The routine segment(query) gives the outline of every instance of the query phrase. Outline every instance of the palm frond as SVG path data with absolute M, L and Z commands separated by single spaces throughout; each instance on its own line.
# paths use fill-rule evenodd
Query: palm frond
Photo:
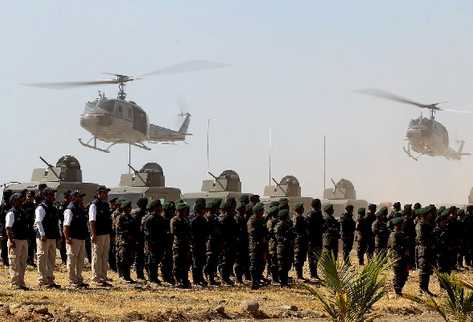
M 402 296 L 407 299 L 419 304 L 426 306 L 427 308 L 440 314 L 445 321 L 448 321 L 447 314 L 443 308 L 431 297 L 423 298 L 421 297 L 408 294 L 403 294 Z

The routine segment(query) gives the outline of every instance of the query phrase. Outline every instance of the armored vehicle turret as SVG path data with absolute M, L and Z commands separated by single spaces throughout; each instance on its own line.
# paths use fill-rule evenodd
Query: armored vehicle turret
M 64 192 L 71 190 L 71 191 L 78 190 L 86 194 L 83 200 L 87 203 L 92 200 L 99 185 L 94 183 L 84 183 L 82 179 L 82 171 L 79 161 L 74 156 L 68 155 L 64 155 L 57 161 L 55 167 L 41 157 L 39 159 L 45 163 L 46 167 L 33 169 L 31 180 L 31 182 L 23 183 L 16 183 L 8 184 L 4 187 L 13 191 L 32 190 L 37 190 L 40 183 L 41 184 L 45 184 L 49 187 L 57 190 L 57 200 L 62 200 Z
M 343 178 L 336 183 L 332 180 L 334 187 L 333 189 L 325 189 L 324 194 L 324 198 L 322 201 L 322 205 L 331 204 L 334 206 L 335 216 L 337 217 L 341 216 L 344 212 L 347 205 L 353 205 L 355 209 L 355 214 L 358 208 L 367 208 L 368 204 L 367 200 L 362 200 L 356 199 L 356 191 L 352 182 Z
M 234 197 L 238 202 L 240 195 L 245 194 L 241 192 L 241 181 L 239 176 L 237 172 L 233 170 L 224 170 L 218 177 L 213 174 L 209 171 L 209 175 L 213 177 L 213 179 L 207 179 L 202 182 L 201 192 L 191 193 L 184 193 L 182 197 L 185 201 L 193 207 L 195 200 L 199 198 L 203 198 L 207 200 L 216 199 L 221 199 L 225 200 L 229 197 Z
M 262 199 L 263 203 L 266 205 L 273 201 L 277 201 L 282 198 L 287 198 L 291 212 L 294 209 L 295 205 L 301 202 L 304 204 L 305 211 L 306 210 L 310 209 L 312 200 L 314 198 L 308 197 L 301 197 L 301 187 L 299 182 L 296 177 L 291 175 L 287 175 L 278 182 L 273 178 L 274 185 L 270 184 L 265 187 L 264 192 Z
M 140 170 L 136 170 L 133 166 L 129 165 L 132 172 L 128 174 L 122 174 L 120 178 L 120 182 L 118 187 L 111 188 L 110 197 L 126 198 L 132 202 L 134 207 L 139 198 L 145 197 L 151 200 L 160 199 L 164 199 L 170 201 L 176 201 L 180 199 L 181 193 L 180 189 L 166 186 L 164 173 L 162 168 L 158 163 L 150 162 L 144 165 Z

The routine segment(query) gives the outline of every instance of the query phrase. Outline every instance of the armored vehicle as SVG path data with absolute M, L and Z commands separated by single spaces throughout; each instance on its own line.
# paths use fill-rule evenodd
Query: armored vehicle
M 238 201 L 240 196 L 245 193 L 241 193 L 241 182 L 238 173 L 233 170 L 224 170 L 218 177 L 209 172 L 213 179 L 209 179 L 203 180 L 202 185 L 201 192 L 191 193 L 183 193 L 182 199 L 186 201 L 192 208 L 197 198 L 203 198 L 207 200 L 217 199 L 221 199 L 225 200 L 230 197 L 234 197 Z
M 180 189 L 171 187 L 166 187 L 164 173 L 162 168 L 158 163 L 150 162 L 144 165 L 139 171 L 129 164 L 129 166 L 133 173 L 126 174 L 122 174 L 120 180 L 119 187 L 112 188 L 109 194 L 110 198 L 116 197 L 121 198 L 125 198 L 131 201 L 134 207 L 139 198 L 145 197 L 151 200 L 162 199 L 170 201 L 176 201 L 180 199 L 181 193 Z
M 94 197 L 96 190 L 99 185 L 94 183 L 84 183 L 82 179 L 82 171 L 79 161 L 73 156 L 69 155 L 65 155 L 57 161 L 55 166 L 48 163 L 44 158 L 40 157 L 41 161 L 45 162 L 46 168 L 37 168 L 33 170 L 31 182 L 23 183 L 16 183 L 6 184 L 4 189 L 9 189 L 14 191 L 31 190 L 37 190 L 40 183 L 41 184 L 45 184 L 49 187 L 57 190 L 57 200 L 62 200 L 64 192 L 70 190 L 72 191 L 79 190 L 87 195 L 84 198 L 85 203 L 90 202 Z
M 265 205 L 269 205 L 269 203 L 273 201 L 277 201 L 282 198 L 287 198 L 291 212 L 294 209 L 295 205 L 301 202 L 304 204 L 305 211 L 311 209 L 311 203 L 313 198 L 309 197 L 302 197 L 300 184 L 297 178 L 291 175 L 287 175 L 281 179 L 279 183 L 273 178 L 274 185 L 267 185 L 264 190 L 262 201 Z
M 331 204 L 334 206 L 335 216 L 337 217 L 341 216 L 344 212 L 347 205 L 353 205 L 355 209 L 355 214 L 358 208 L 368 208 L 368 202 L 364 200 L 357 199 L 356 191 L 352 182 L 343 178 L 336 183 L 332 180 L 334 187 L 333 189 L 325 189 L 324 194 L 324 198 L 322 201 L 322 205 Z

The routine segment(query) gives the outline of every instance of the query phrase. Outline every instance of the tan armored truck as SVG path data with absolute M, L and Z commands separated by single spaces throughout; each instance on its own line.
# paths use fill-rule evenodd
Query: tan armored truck
M 334 187 L 333 189 L 325 189 L 324 194 L 324 198 L 322 201 L 322 205 L 331 204 L 334 206 L 334 217 L 340 217 L 344 213 L 345 207 L 349 205 L 353 205 L 355 215 L 358 208 L 368 208 L 368 202 L 364 200 L 357 199 L 356 192 L 355 188 L 351 181 L 343 178 L 336 183 L 332 180 Z
M 96 190 L 99 185 L 94 183 L 84 183 L 82 180 L 82 173 L 79 161 L 74 156 L 66 155 L 57 160 L 56 167 L 48 163 L 44 158 L 40 157 L 47 167 L 45 168 L 37 168 L 33 170 L 31 182 L 23 183 L 16 183 L 6 184 L 4 190 L 9 189 L 14 191 L 31 190 L 37 190 L 40 183 L 41 184 L 45 184 L 49 187 L 57 190 L 57 200 L 62 200 L 64 192 L 69 191 L 79 190 L 87 195 L 83 198 L 86 204 L 93 200 Z
M 311 209 L 311 203 L 314 198 L 308 197 L 301 197 L 301 187 L 299 182 L 296 177 L 291 175 L 287 175 L 281 179 L 279 183 L 273 178 L 274 185 L 268 185 L 265 187 L 263 196 L 261 199 L 265 206 L 269 205 L 273 201 L 278 201 L 282 198 L 287 198 L 291 212 L 294 208 L 298 203 L 302 202 L 306 211 Z
M 110 188 L 109 198 L 117 197 L 118 198 L 125 198 L 131 201 L 134 208 L 139 198 L 145 197 L 151 200 L 162 199 L 169 201 L 176 201 L 180 199 L 181 195 L 180 189 L 166 186 L 164 173 L 162 168 L 158 163 L 150 162 L 144 165 L 139 171 L 129 164 L 132 173 L 121 175 L 120 180 L 119 187 Z
M 237 202 L 242 194 L 250 194 L 241 192 L 241 182 L 238 173 L 233 170 L 224 170 L 218 177 L 209 172 L 213 179 L 207 179 L 202 181 L 202 185 L 201 192 L 191 193 L 184 193 L 181 198 L 186 201 L 192 208 L 197 198 L 203 198 L 207 200 L 220 199 L 225 200 L 230 197 L 234 197 Z

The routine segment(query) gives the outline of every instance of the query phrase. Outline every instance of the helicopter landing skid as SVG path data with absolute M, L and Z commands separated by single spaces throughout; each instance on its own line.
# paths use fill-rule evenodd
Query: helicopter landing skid
M 408 156 L 416 161 L 419 161 L 417 160 L 419 159 L 412 155 L 409 145 L 406 149 L 406 147 L 403 147 L 403 150 Z
M 81 145 L 88 148 L 98 151 L 106 153 L 110 153 L 110 148 L 119 142 L 115 142 L 111 144 L 107 147 L 105 148 L 101 148 L 97 146 L 97 141 L 96 137 L 92 137 L 89 141 L 85 142 L 80 138 L 78 140 Z M 92 146 L 90 143 L 93 139 L 94 143 Z
M 129 143 L 132 145 L 138 147 L 147 151 L 151 151 L 151 148 L 148 147 L 142 143 Z

